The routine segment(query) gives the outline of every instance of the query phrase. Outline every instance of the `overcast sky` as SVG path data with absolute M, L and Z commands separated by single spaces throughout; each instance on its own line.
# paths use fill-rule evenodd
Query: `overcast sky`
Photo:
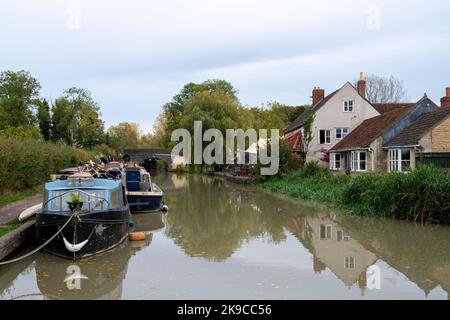
M 239 98 L 244 105 L 259 105 L 270 100 L 292 105 L 309 104 L 312 86 L 321 86 L 329 93 L 347 82 L 356 79 L 361 71 L 383 75 L 394 75 L 404 82 L 411 102 L 417 100 L 426 92 L 437 104 L 450 84 L 450 1 L 434 0 L 396 1 L 326 0 L 242 0 L 90 1 L 41 0 L 37 1 L 2 0 L 0 11 L 0 70 L 28 70 L 42 83 L 42 96 L 53 99 L 58 97 L 65 88 L 76 86 L 89 89 L 101 106 L 103 117 L 107 126 L 123 121 L 138 122 L 144 131 L 149 131 L 162 106 L 188 82 L 201 82 L 210 78 L 228 79 L 239 91 Z

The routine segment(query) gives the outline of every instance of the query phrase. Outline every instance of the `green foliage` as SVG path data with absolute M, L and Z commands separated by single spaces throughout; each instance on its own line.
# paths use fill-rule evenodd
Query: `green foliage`
M 31 76 L 29 72 L 23 71 L 13 72 L 15 71 L 5 71 L 0 73 L 0 129 L 4 129 L 6 127 L 12 127 L 19 126 L 27 128 L 33 126 L 35 119 L 33 111 L 36 105 L 41 87 L 38 81 Z
M 351 206 L 353 212 L 362 215 L 375 215 L 392 216 L 396 218 L 418 221 L 442 222 L 440 223 L 450 224 L 450 179 L 446 173 L 430 166 L 421 166 L 407 174 L 399 173 L 393 173 L 380 175 L 370 174 L 365 174 L 355 177 L 348 186 L 343 195 L 343 204 Z
M 93 150 L 93 153 L 98 153 L 102 154 L 106 156 L 110 156 L 117 157 L 118 155 L 116 150 L 105 144 L 94 145 L 92 152 Z
M 303 171 L 295 172 L 282 179 L 278 178 L 272 178 L 262 184 L 263 188 L 273 192 L 281 193 L 296 197 L 329 203 L 357 215 L 390 217 L 415 221 L 450 224 L 450 180 L 448 174 L 433 167 L 421 166 L 408 174 L 395 172 L 383 174 L 366 173 L 355 176 L 334 175 L 328 170 L 313 163 L 307 163 Z
M 84 203 L 81 199 L 79 194 L 72 193 L 69 198 L 69 202 L 74 203 Z
M 109 127 L 107 131 L 109 143 L 110 146 L 121 153 L 123 153 L 125 149 L 133 149 L 138 147 L 140 141 L 141 135 L 141 131 L 138 124 L 134 123 L 122 122 L 117 125 Z
M 61 169 L 76 165 L 81 161 L 85 161 L 89 159 L 89 155 L 86 151 L 52 143 L 37 141 L 33 139 L 21 139 L 0 137 L 0 194 L 17 191 L 26 190 L 34 187 L 49 179 L 50 174 L 54 173 Z
M 38 102 L 37 117 L 39 126 L 39 130 L 43 137 L 45 141 L 46 141 L 50 140 L 51 130 L 51 121 L 50 108 L 48 103 L 44 98 L 44 100 Z
M 90 92 L 85 89 L 77 88 L 73 87 L 64 91 L 63 95 L 60 98 L 56 99 L 52 109 L 52 139 L 56 142 L 63 142 L 71 146 L 92 149 L 93 146 L 102 142 L 104 125 L 100 117 L 100 109 L 98 105 L 92 98 Z

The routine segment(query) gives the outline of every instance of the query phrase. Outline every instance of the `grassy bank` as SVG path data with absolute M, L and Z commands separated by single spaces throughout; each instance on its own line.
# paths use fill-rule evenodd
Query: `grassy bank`
M 306 166 L 304 172 L 295 172 L 283 178 L 274 178 L 267 180 L 261 184 L 263 189 L 305 199 L 321 201 L 343 209 L 356 215 L 373 216 L 380 216 L 417 221 L 450 224 L 450 179 L 447 173 L 432 167 L 420 167 L 409 173 L 394 173 L 376 174 L 368 173 L 355 176 L 333 175 L 328 170 L 311 163 Z
M 12 193 L 32 189 L 41 184 L 48 179 L 50 174 L 54 173 L 63 168 L 73 166 L 77 164 L 81 161 L 87 161 L 90 157 L 87 151 L 53 143 L 37 141 L 33 139 L 26 139 L 8 138 L 0 137 L 0 204 Z
M 20 227 L 21 225 L 21 224 L 18 220 L 14 220 L 3 226 L 0 226 L 0 237 L 1 237 L 10 232 Z

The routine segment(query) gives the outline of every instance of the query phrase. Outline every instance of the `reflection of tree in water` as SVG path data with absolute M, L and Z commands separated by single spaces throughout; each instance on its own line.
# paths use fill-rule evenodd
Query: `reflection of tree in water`
M 342 217 L 339 222 L 347 229 L 351 236 L 356 238 L 369 250 L 375 253 L 383 260 L 391 266 L 406 275 L 408 279 L 414 282 L 424 291 L 426 295 L 437 286 L 440 285 L 449 293 L 450 289 L 450 230 L 448 226 L 434 225 L 418 225 L 408 222 L 394 221 L 385 219 L 347 217 Z
M 204 176 L 190 176 L 189 181 L 189 187 L 186 193 L 166 196 L 166 201 L 171 209 L 167 217 L 167 226 L 165 230 L 167 236 L 173 239 L 176 244 L 183 248 L 188 255 L 203 257 L 215 261 L 222 261 L 228 258 L 244 243 L 254 238 L 263 238 L 268 241 L 275 242 L 284 241 L 286 236 L 283 227 L 295 207 L 264 194 L 252 192 L 250 188 L 237 185 L 230 185 L 225 180 L 212 178 Z

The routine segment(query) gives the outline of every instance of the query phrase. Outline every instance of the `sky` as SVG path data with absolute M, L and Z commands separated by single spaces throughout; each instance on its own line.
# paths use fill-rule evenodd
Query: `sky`
M 202 82 L 208 79 L 224 79 L 231 82 L 239 91 L 239 99 L 245 106 L 260 106 L 271 100 L 294 106 L 309 103 L 313 86 L 321 86 L 328 94 L 348 81 L 353 82 L 361 72 L 386 76 L 393 75 L 404 82 L 410 101 L 417 101 L 426 92 L 437 104 L 450 84 L 450 1 L 434 0 L 399 0 L 395 1 L 373 0 L 204 0 L 128 1 L 2 0 L 0 10 L 0 70 L 27 70 L 41 82 L 43 98 L 55 99 L 67 88 L 75 86 L 90 90 L 95 101 L 100 104 L 106 127 L 121 122 L 138 122 L 144 132 L 150 132 L 163 104 L 169 101 L 187 82 Z

